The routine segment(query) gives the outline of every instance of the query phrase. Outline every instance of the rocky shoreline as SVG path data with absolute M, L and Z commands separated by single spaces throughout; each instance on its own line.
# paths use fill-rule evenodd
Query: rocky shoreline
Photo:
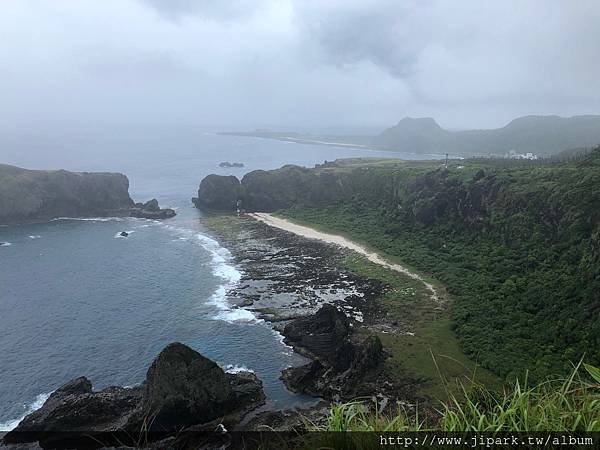
M 284 342 L 312 361 L 304 366 L 286 369 L 281 376 L 287 389 L 332 401 L 349 401 L 359 397 L 377 397 L 385 404 L 398 404 L 409 405 L 423 400 L 418 389 L 423 381 L 406 376 L 399 382 L 397 376 L 390 376 L 385 369 L 386 353 L 376 332 L 403 332 L 402 325 L 388 315 L 379 300 L 388 287 L 378 280 L 366 278 L 344 268 L 344 259 L 354 252 L 318 240 L 308 239 L 280 229 L 271 227 L 248 216 L 208 215 L 202 221 L 232 254 L 243 274 L 239 284 L 227 294 L 237 305 L 253 312 L 259 319 L 263 319 L 284 336 Z
M 54 392 L 41 408 L 25 418 L 16 429 L 6 435 L 5 444 L 39 441 L 42 448 L 65 448 L 81 439 L 96 440 L 96 445 L 88 441 L 92 449 L 124 442 L 131 446 L 147 446 L 153 448 L 202 448 L 200 441 L 217 439 L 216 447 L 231 448 L 232 435 L 225 430 L 251 432 L 273 430 L 301 434 L 307 431 L 307 420 L 316 425 L 326 422 L 331 403 L 349 401 L 358 398 L 371 398 L 382 412 L 387 407 L 411 409 L 420 399 L 417 393 L 420 381 L 406 377 L 400 382 L 385 370 L 386 351 L 374 330 L 394 326 L 383 313 L 378 300 L 387 288 L 382 282 L 360 276 L 345 268 L 343 262 L 349 251 L 319 241 L 307 239 L 266 225 L 247 216 L 214 215 L 203 218 L 203 222 L 232 253 L 243 274 L 241 282 L 227 294 L 239 307 L 248 309 L 283 335 L 285 343 L 310 360 L 306 365 L 284 369 L 280 377 L 288 390 L 315 397 L 316 405 L 302 410 L 271 410 L 266 404 L 261 381 L 251 372 L 225 373 L 219 366 L 183 344 L 176 343 L 168 345 L 153 362 L 142 385 L 134 388 L 112 387 L 96 392 L 84 376 L 71 381 Z

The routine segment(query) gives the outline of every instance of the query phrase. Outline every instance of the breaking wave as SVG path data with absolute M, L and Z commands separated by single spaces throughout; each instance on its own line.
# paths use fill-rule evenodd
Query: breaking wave
M 232 364 L 228 364 L 223 367 L 224 371 L 227 373 L 234 374 L 242 372 L 246 372 L 255 373 L 254 370 L 248 368 L 242 365 L 242 366 Z
M 0 432 L 4 432 L 13 430 L 25 417 L 38 409 L 42 407 L 46 400 L 50 397 L 51 393 L 45 393 L 37 396 L 35 400 L 31 404 L 26 407 L 25 413 L 21 416 L 19 418 L 0 423 Z
M 208 304 L 212 305 L 218 310 L 212 318 L 216 320 L 222 320 L 231 323 L 255 323 L 262 322 L 262 319 L 257 319 L 255 315 L 249 310 L 231 305 L 227 297 L 227 292 L 235 286 L 240 280 L 242 275 L 240 271 L 231 264 L 232 257 L 231 253 L 214 239 L 206 235 L 187 229 L 158 222 L 165 228 L 176 234 L 180 239 L 192 241 L 197 243 L 211 255 L 211 262 L 213 275 L 223 280 L 223 284 L 218 287 L 208 300 Z

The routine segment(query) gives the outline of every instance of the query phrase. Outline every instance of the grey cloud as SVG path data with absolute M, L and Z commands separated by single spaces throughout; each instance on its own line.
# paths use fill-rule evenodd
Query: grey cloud
M 260 0 L 176 0 L 139 0 L 143 3 L 151 7 L 164 17 L 170 20 L 177 21 L 186 16 L 202 16 L 208 18 L 222 20 L 234 20 L 240 17 L 251 13 L 260 6 Z
M 416 1 L 376 0 L 369 1 L 349 0 L 295 0 L 295 19 L 305 38 L 311 55 L 322 64 L 334 64 L 346 69 L 366 63 L 374 64 L 407 83 L 413 95 L 414 102 L 434 110 L 444 104 L 465 105 L 475 108 L 493 101 L 499 106 L 511 105 L 513 109 L 529 113 L 559 111 L 569 105 L 588 103 L 587 110 L 597 110 L 600 97 L 600 59 L 594 56 L 600 54 L 600 29 L 596 25 L 600 19 L 600 4 L 593 0 L 547 2 L 511 0 L 500 2 L 483 2 L 476 0 L 447 1 L 439 0 Z
M 307 39 L 320 47 L 323 52 L 322 61 L 343 66 L 366 60 L 378 65 L 398 76 L 405 76 L 413 70 L 418 54 L 424 45 L 421 35 L 427 34 L 427 30 L 415 29 L 415 23 L 411 21 L 411 2 L 385 1 L 358 2 L 353 0 L 324 2 L 311 0 L 296 0 L 294 4 L 297 20 Z
M 497 2 L 434 0 L 105 0 L 101 2 L 58 2 L 51 0 L 25 0 L 17 2 L 0 2 L 0 73 L 0 126 L 76 118 L 88 121 L 168 123 L 184 121 L 249 127 L 264 125 L 390 125 L 406 115 L 435 117 L 444 127 L 499 127 L 516 116 L 530 114 L 579 114 L 600 112 L 600 3 L 596 0 L 567 1 L 505 0 Z

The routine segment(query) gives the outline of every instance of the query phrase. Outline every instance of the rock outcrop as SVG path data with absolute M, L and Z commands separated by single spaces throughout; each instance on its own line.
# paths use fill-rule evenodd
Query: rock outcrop
M 211 210 L 220 210 L 235 211 L 237 206 L 237 202 L 241 195 L 241 188 L 240 181 L 234 176 L 221 176 L 212 174 L 206 177 L 201 181 L 198 192 L 198 197 L 191 199 L 196 207 Z
M 152 417 L 152 428 L 161 430 L 207 422 L 223 415 L 226 411 L 227 403 L 233 391 L 224 371 L 217 364 L 183 344 L 175 343 L 166 347 L 153 362 L 148 370 L 144 387 L 144 394 L 140 412 L 143 417 Z
M 69 382 L 55 391 L 39 410 L 35 411 L 24 418 L 15 430 L 5 436 L 5 443 L 34 442 L 39 440 L 43 447 L 59 447 L 68 448 L 72 445 L 76 445 L 82 436 L 104 435 L 124 429 L 135 411 L 142 397 L 142 389 L 138 388 L 109 387 L 100 391 L 94 392 L 90 381 L 83 376 Z
M 125 175 L 118 173 L 71 172 L 63 170 L 50 171 L 40 170 L 29 170 L 7 165 L 0 165 L 0 224 L 18 224 L 45 221 L 60 217 L 88 217 L 129 216 L 156 219 L 166 219 L 174 216 L 176 212 L 171 209 L 161 209 L 155 199 L 143 204 L 135 204 L 128 194 L 129 180 Z
M 224 161 L 226 162 L 221 162 L 219 165 L 219 167 L 224 168 L 243 168 L 244 166 L 244 164 L 243 163 L 235 162 L 232 163 L 228 161 Z
M 160 439 L 188 429 L 214 429 L 220 423 L 232 427 L 249 411 L 263 404 L 265 399 L 261 381 L 252 373 L 227 374 L 217 364 L 181 343 L 174 343 L 167 346 L 151 364 L 143 386 L 133 388 L 113 387 L 93 392 L 91 382 L 84 376 L 71 381 L 55 391 L 40 409 L 26 416 L 16 428 L 4 437 L 5 443 L 33 442 L 39 441 L 43 448 L 67 448 L 71 445 L 93 444 L 114 445 L 129 441 Z
M 293 391 L 326 398 L 349 399 L 362 395 L 370 395 L 377 390 L 377 381 L 385 356 L 381 342 L 377 336 L 370 335 L 365 338 L 355 336 L 349 321 L 343 312 L 338 311 L 334 306 L 325 305 L 315 315 L 295 319 L 286 326 L 283 331 L 286 343 L 292 345 L 296 350 L 313 359 L 313 361 L 303 366 L 290 368 L 283 371 L 282 378 L 287 387 Z
M 126 176 L 118 173 L 98 173 L 58 171 L 28 170 L 0 164 L 0 224 L 22 223 L 48 220 L 58 217 L 73 217 L 121 215 L 127 215 L 129 210 L 134 204 L 128 193 L 129 182 Z
M 163 219 L 167 219 L 175 216 L 176 214 L 174 210 L 169 208 L 160 208 L 157 199 L 153 199 L 145 203 L 136 203 L 135 206 L 130 209 L 130 216 L 134 217 L 152 219 L 159 220 Z
M 198 197 L 191 199 L 197 208 L 222 211 L 234 211 L 239 208 L 249 212 L 261 211 L 270 212 L 289 207 L 296 204 L 312 203 L 330 200 L 334 201 L 339 195 L 343 187 L 338 178 L 328 171 L 320 171 L 292 165 L 287 165 L 279 169 L 270 171 L 258 170 L 250 172 L 243 177 L 241 181 L 234 176 L 227 176 L 209 175 L 201 181 L 198 192 Z

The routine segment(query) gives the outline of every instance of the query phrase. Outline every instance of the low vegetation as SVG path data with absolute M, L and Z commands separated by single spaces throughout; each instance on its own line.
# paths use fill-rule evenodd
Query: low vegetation
M 337 202 L 298 199 L 295 206 L 279 212 L 289 218 L 347 236 L 385 254 L 393 261 L 406 263 L 440 281 L 446 288 L 452 300 L 450 325 L 464 353 L 503 378 L 523 377 L 527 370 L 533 383 L 553 374 L 567 374 L 573 362 L 586 355 L 587 362 L 598 364 L 600 357 L 600 214 L 600 148 L 578 161 L 536 166 L 494 167 L 476 159 L 446 169 L 428 165 L 373 165 L 356 169 L 345 167 L 330 170 L 347 189 Z
M 436 290 L 441 297 L 441 302 L 432 300 L 429 292 L 422 282 L 397 273 L 379 265 L 375 264 L 356 254 L 350 254 L 344 261 L 345 268 L 359 275 L 380 281 L 387 286 L 379 302 L 388 320 L 396 323 L 404 332 L 388 332 L 375 328 L 374 332 L 379 336 L 389 357 L 385 362 L 385 369 L 391 378 L 410 378 L 420 380 L 420 393 L 431 399 L 440 399 L 447 398 L 447 391 L 456 392 L 461 383 L 474 378 L 480 383 L 496 388 L 502 387 L 500 379 L 489 371 L 480 367 L 463 353 L 451 328 L 451 321 L 443 287 L 437 285 Z
M 437 418 L 433 421 L 420 417 L 418 413 L 409 413 L 400 407 L 396 414 L 381 413 L 368 402 L 359 401 L 332 406 L 327 422 L 322 426 L 312 428 L 319 431 L 382 431 L 399 432 L 436 430 L 450 432 L 489 432 L 516 431 L 531 432 L 541 431 L 588 432 L 600 431 L 600 369 L 592 366 L 586 366 L 584 371 L 579 363 L 567 377 L 559 378 L 531 385 L 526 381 L 516 381 L 510 386 L 501 391 L 494 391 L 478 384 L 462 387 L 462 395 L 449 394 L 449 399 L 440 405 Z

